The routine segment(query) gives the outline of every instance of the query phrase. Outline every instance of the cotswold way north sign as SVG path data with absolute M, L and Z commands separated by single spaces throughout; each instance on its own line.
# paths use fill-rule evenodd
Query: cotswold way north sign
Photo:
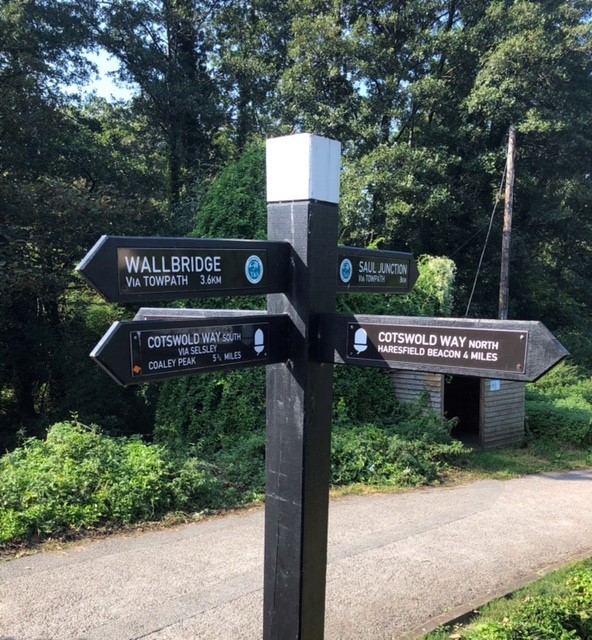
M 80 264 L 77 270 L 109 301 L 138 303 L 224 295 L 267 295 L 267 311 L 141 308 L 133 320 L 114 323 L 90 355 L 122 386 L 232 368 L 265 366 L 267 383 L 267 429 L 263 640 L 323 640 L 324 626 L 333 380 L 333 364 L 410 369 L 524 381 L 536 379 L 568 353 L 539 322 L 336 315 L 336 293 L 372 292 L 402 294 L 410 292 L 419 274 L 412 253 L 337 247 L 340 145 L 333 140 L 302 134 L 267 141 L 268 241 L 144 238 L 103 236 Z
M 539 378 L 568 353 L 542 323 L 534 321 L 510 321 L 419 317 L 330 315 L 321 317 L 319 356 L 322 361 L 330 363 L 410 370 L 504 379 L 528 382 Z

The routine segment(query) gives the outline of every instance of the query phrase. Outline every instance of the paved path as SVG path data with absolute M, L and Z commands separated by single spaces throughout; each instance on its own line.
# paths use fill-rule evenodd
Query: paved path
M 413 637 L 442 613 L 450 617 L 576 557 L 592 556 L 592 470 L 561 474 L 550 474 L 507 481 L 482 481 L 457 487 L 422 490 L 404 494 L 344 498 L 331 502 L 327 591 L 326 640 L 376 640 Z M 150 640 L 260 640 L 262 615 L 263 511 L 257 510 L 166 530 L 77 544 L 65 550 L 49 552 L 0 563 L 0 639 L 5 640 L 128 640 L 142 638 Z

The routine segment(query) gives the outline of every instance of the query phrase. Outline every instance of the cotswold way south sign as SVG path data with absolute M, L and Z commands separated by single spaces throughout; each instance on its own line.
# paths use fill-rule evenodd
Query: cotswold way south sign
M 267 429 L 263 640 L 322 640 L 324 632 L 328 508 L 333 380 L 333 364 L 411 369 L 525 381 L 534 380 L 568 354 L 542 323 L 531 322 L 341 315 L 335 313 L 337 292 L 408 293 L 418 278 L 417 266 L 411 253 L 341 247 L 337 245 L 340 156 L 340 143 L 305 133 L 267 141 L 268 241 L 102 237 L 80 264 L 77 270 L 109 301 L 138 303 L 224 295 L 268 294 L 267 312 L 141 308 L 134 320 L 114 323 L 90 355 L 121 385 L 160 380 L 228 368 L 267 366 Z

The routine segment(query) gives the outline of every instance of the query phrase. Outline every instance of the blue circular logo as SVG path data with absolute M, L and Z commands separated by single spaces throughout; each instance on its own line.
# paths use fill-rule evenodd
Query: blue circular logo
M 258 284 L 262 280 L 264 273 L 264 268 L 262 260 L 256 255 L 251 255 L 247 260 L 245 264 L 245 274 L 248 280 L 252 284 Z
M 346 258 L 346 259 L 342 260 L 340 267 L 339 272 L 340 277 L 343 283 L 349 283 L 352 277 L 353 273 L 353 268 L 352 264 L 350 260 Z

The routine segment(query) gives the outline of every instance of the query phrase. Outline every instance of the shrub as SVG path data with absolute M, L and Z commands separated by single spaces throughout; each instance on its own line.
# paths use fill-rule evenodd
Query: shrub
M 209 469 L 195 461 L 171 459 L 161 446 L 144 444 L 139 438 L 111 438 L 101 434 L 96 428 L 88 428 L 74 421 L 54 424 L 50 429 L 45 440 L 30 439 L 20 448 L 0 458 L 0 543 L 29 538 L 35 535 L 43 536 L 105 525 L 127 523 L 154 518 L 171 509 L 202 509 L 220 504 L 221 486 Z
M 554 640 L 585 639 L 592 637 L 592 618 L 590 614 L 592 610 L 592 570 L 583 568 L 572 573 L 565 583 L 564 593 L 555 597 L 545 596 L 526 597 L 513 613 L 506 617 L 503 622 L 494 622 L 478 625 L 470 632 L 462 636 L 468 640 L 526 640 L 536 638 Z
M 170 487 L 172 494 L 172 507 L 176 510 L 186 512 L 198 510 L 221 508 L 227 504 L 227 496 L 222 482 L 215 475 L 217 470 L 213 466 L 196 457 L 189 457 L 178 462 L 178 470 L 172 479 Z
M 562 363 L 534 384 L 527 387 L 526 411 L 528 420 L 528 428 L 530 437 L 578 447 L 584 447 L 592 445 L 592 379 L 572 364 Z
M 222 373 L 202 374 L 199 378 L 189 376 L 168 382 L 162 387 L 156 418 L 155 438 L 157 442 L 167 445 L 171 450 L 181 452 L 196 446 L 200 456 L 208 459 L 236 441 L 257 432 L 264 433 L 265 427 L 265 369 L 254 368 L 247 371 L 229 371 Z
M 157 449 L 142 448 L 138 441 L 119 442 L 100 435 L 96 430 L 83 428 L 80 424 L 58 423 L 49 430 L 45 441 L 30 439 L 20 448 L 0 459 L 0 541 L 40 534 L 44 535 L 67 529 L 79 529 L 113 521 L 130 522 L 136 518 L 153 516 L 164 499 L 161 482 L 165 467 Z
M 429 483 L 439 479 L 452 463 L 456 463 L 468 453 L 461 443 L 452 440 L 450 432 L 454 422 L 440 417 L 433 412 L 427 410 L 425 397 L 410 405 L 398 405 L 397 411 L 389 416 L 389 420 L 381 425 L 367 424 L 360 426 L 337 426 L 333 429 L 331 467 L 333 484 L 338 485 L 357 483 L 382 484 L 401 486 L 413 486 Z
M 526 411 L 528 418 L 528 429 L 530 438 L 553 440 L 559 443 L 580 447 L 590 446 L 592 442 L 592 406 L 576 398 L 558 399 L 541 398 L 526 400 Z
M 266 439 L 265 428 L 236 439 L 229 439 L 224 447 L 213 457 L 219 476 L 224 482 L 230 495 L 237 504 L 252 501 L 261 497 L 265 490 L 265 461 Z
M 453 461 L 456 461 L 466 453 L 461 442 L 452 442 L 448 444 L 429 442 L 425 440 L 407 440 L 391 430 L 381 428 L 374 425 L 364 425 L 353 428 L 338 428 L 333 431 L 331 468 L 333 485 L 341 485 L 357 483 L 382 484 L 397 486 L 416 486 L 429 483 L 439 479 Z

